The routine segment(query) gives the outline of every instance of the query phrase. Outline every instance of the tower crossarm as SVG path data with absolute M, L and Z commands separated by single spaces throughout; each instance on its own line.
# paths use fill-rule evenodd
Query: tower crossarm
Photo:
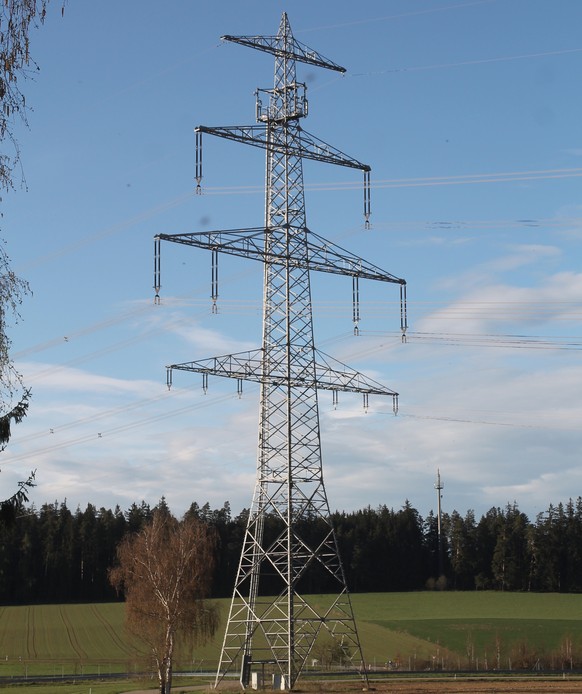
M 288 257 L 273 251 L 273 246 L 265 246 L 264 239 L 267 230 L 263 227 L 253 228 L 178 234 L 159 234 L 156 239 L 202 248 L 214 251 L 280 265 L 285 265 L 323 272 L 404 285 L 406 281 L 391 274 L 318 235 L 308 230 L 307 237 L 307 256 Z
M 318 389 L 377 395 L 387 395 L 397 398 L 398 393 L 390 389 L 319 350 L 316 350 L 316 385 Z
M 171 365 L 167 366 L 168 374 L 168 386 L 172 384 L 172 371 L 177 370 L 194 372 L 277 386 L 282 385 L 306 389 L 317 389 L 366 394 L 391 396 L 397 399 L 398 393 L 316 349 L 315 358 L 315 377 L 308 375 L 299 367 L 288 376 L 282 365 L 274 364 L 267 373 L 264 367 L 263 349 L 218 356 L 207 359 Z
M 296 137 L 291 137 L 286 142 L 267 138 L 267 126 L 260 124 L 256 125 L 244 126 L 239 125 L 210 127 L 201 125 L 194 129 L 198 138 L 204 133 L 257 147 L 277 153 L 353 168 L 367 173 L 371 172 L 371 167 L 353 158 L 306 131 L 298 127 Z M 200 148 L 200 139 L 196 145 Z
M 340 246 L 329 241 L 315 233 L 310 231 L 308 235 L 308 261 L 309 269 L 314 270 L 391 283 L 406 285 L 406 280 L 397 277 L 360 257 L 353 254 Z
M 286 13 L 283 17 L 283 31 L 274 36 L 242 36 L 222 35 L 221 40 L 235 43 L 273 54 L 279 58 L 295 61 L 343 73 L 347 70 L 294 38 L 290 31 Z M 282 41 L 282 33 L 286 38 Z
M 263 349 L 254 350 L 218 356 L 202 360 L 170 365 L 166 367 L 168 371 L 168 387 L 172 383 L 171 374 L 172 370 L 178 370 L 196 372 L 208 375 L 214 375 L 261 383 Z

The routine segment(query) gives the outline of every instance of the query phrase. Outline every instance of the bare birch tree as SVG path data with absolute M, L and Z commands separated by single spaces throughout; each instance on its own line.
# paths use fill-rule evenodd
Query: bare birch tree
M 201 643 L 213 635 L 217 626 L 217 608 L 205 601 L 210 591 L 214 561 L 215 538 L 211 528 L 197 519 L 190 518 L 179 521 L 171 514 L 164 502 L 154 510 L 152 521 L 136 534 L 126 536 L 117 549 L 118 565 L 110 570 L 109 577 L 112 585 L 124 591 L 126 604 L 126 624 L 130 632 L 146 643 L 156 665 L 160 694 L 169 694 L 171 689 L 176 642 L 180 638 L 193 644 Z

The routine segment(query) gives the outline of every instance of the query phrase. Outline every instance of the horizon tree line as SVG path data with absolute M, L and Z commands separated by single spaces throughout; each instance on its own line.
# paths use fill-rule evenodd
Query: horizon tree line
M 333 512 L 332 518 L 349 589 L 353 592 L 381 592 L 431 589 L 557 592 L 582 592 L 582 496 L 563 504 L 551 505 L 532 520 L 514 503 L 492 508 L 478 519 L 471 509 L 463 515 L 456 511 L 443 514 L 440 559 L 436 515 L 431 511 L 424 519 L 408 501 L 398 510 L 382 506 L 349 512 Z M 0 522 L 0 603 L 7 604 L 114 601 L 120 599 L 108 581 L 108 570 L 115 565 L 117 548 L 127 534 L 135 534 L 151 521 L 155 509 L 166 502 L 163 498 L 155 508 L 144 502 L 132 504 L 127 510 L 99 508 L 90 503 L 83 509 L 69 510 L 66 501 L 24 506 L 10 522 Z M 216 535 L 213 573 L 210 594 L 214 598 L 230 596 L 233 588 L 248 514 L 247 508 L 234 516 L 227 501 L 218 509 L 192 502 L 184 518 L 194 518 L 211 527 Z M 306 575 L 302 591 L 306 593 L 326 593 L 327 577 L 322 571 Z M 265 524 L 265 533 L 277 533 L 277 518 L 268 517 Z M 267 575 L 261 583 L 263 592 L 269 593 L 269 579 Z M 317 519 L 305 521 L 317 533 Z

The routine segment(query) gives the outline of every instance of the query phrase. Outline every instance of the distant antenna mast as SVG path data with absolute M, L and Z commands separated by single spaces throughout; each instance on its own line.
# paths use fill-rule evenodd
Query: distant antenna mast
M 444 575 L 443 549 L 442 536 L 442 511 L 441 507 L 442 495 L 442 490 L 444 489 L 444 485 L 441 481 L 440 469 L 437 469 L 437 478 L 434 486 L 437 493 L 437 524 L 438 546 L 439 577 Z
M 315 349 L 311 305 L 310 272 L 314 270 L 352 276 L 355 329 L 359 319 L 357 281 L 362 278 L 400 285 L 402 333 L 406 330 L 406 282 L 311 232 L 306 225 L 302 160 L 309 159 L 364 171 L 364 219 L 368 226 L 370 211 L 370 167 L 348 156 L 303 130 L 298 122 L 307 115 L 306 85 L 296 81 L 296 62 L 341 72 L 346 70 L 295 40 L 285 12 L 276 36 L 222 36 L 226 40 L 275 55 L 274 89 L 257 90 L 256 126 L 196 127 L 196 180 L 199 188 L 202 177 L 202 133 L 266 149 L 266 219 L 263 227 L 172 235 L 160 234 L 155 241 L 154 285 L 158 296 L 160 285 L 160 244 L 161 240 L 212 250 L 212 299 L 214 307 L 218 293 L 218 254 L 225 253 L 260 261 L 264 268 L 263 340 L 260 349 L 168 366 L 168 386 L 176 369 L 202 373 L 204 389 L 210 374 L 236 379 L 240 394 L 243 380 L 258 382 L 261 386 L 257 476 L 216 679 L 216 686 L 231 670 L 239 670 L 241 686 L 247 687 L 252 678 L 273 670 L 283 688 L 292 688 L 301 673 L 320 633 L 335 638 L 344 663 L 353 662 L 367 676 L 323 481 L 317 389 L 331 390 L 336 405 L 338 391 L 361 392 L 366 407 L 370 393 L 390 396 L 397 411 L 397 393 Z M 328 605 L 306 599 L 310 571 L 314 571 L 332 596 Z

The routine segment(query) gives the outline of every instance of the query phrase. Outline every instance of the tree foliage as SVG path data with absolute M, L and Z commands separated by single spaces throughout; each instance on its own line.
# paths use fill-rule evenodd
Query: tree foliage
M 530 591 L 545 592 L 582 592 L 582 498 L 549 507 L 530 521 L 513 503 L 503 508 L 494 506 L 479 518 L 470 510 L 463 515 L 455 511 L 443 514 L 440 558 L 436 517 L 432 512 L 424 519 L 407 503 L 399 510 L 383 506 L 333 514 L 332 519 L 349 588 L 353 592 L 379 592 L 429 589 Z M 92 504 L 72 512 L 65 503 L 52 502 L 39 507 L 21 507 L 13 524 L 0 524 L 0 604 L 112 601 L 118 597 L 108 578 L 108 569 L 115 561 L 117 547 L 126 534 L 135 535 L 152 522 L 154 512 L 146 502 L 135 503 L 127 510 L 98 508 Z M 211 598 L 227 597 L 232 594 L 248 515 L 247 510 L 233 516 L 226 501 L 222 508 L 212 510 L 209 504 L 192 504 L 185 517 L 203 524 L 213 536 L 213 563 L 215 570 L 211 587 Z M 327 573 L 315 570 L 304 575 L 299 591 L 306 594 L 322 594 L 331 589 Z M 311 519 L 302 530 L 305 537 L 319 537 L 318 519 Z M 277 518 L 268 516 L 265 520 L 265 534 L 277 536 Z M 274 585 L 268 573 L 261 581 L 262 594 L 271 595 Z
M 38 67 L 31 57 L 30 46 L 30 36 L 31 28 L 43 23 L 46 15 L 49 0 L 3 0 L 0 4 L 0 142 L 2 146 L 0 153 L 0 189 L 8 190 L 13 187 L 13 171 L 20 163 L 20 150 L 14 134 L 14 126 L 17 119 L 23 119 L 26 123 L 27 107 L 25 96 L 21 89 L 22 83 Z M 7 142 L 11 147 L 11 152 L 6 151 Z M 61 12 L 65 11 L 62 3 Z
M 21 88 L 23 82 L 37 66 L 31 58 L 30 47 L 30 33 L 32 28 L 44 22 L 49 0 L 1 0 L 0 5 L 0 201 L 3 192 L 14 187 L 13 177 L 15 169 L 20 165 L 20 149 L 14 133 L 14 126 L 18 119 L 26 121 L 27 111 L 26 99 Z M 30 291 L 28 283 L 14 273 L 4 246 L 4 242 L 0 240 L 0 451 L 4 448 L 10 437 L 12 421 L 18 424 L 27 413 L 30 391 L 24 389 L 21 376 L 15 368 L 10 352 L 11 342 L 8 336 L 8 321 L 19 319 L 19 307 L 24 296 Z M 15 493 L 0 504 L 0 519 L 5 521 L 13 518 L 15 512 L 28 498 L 28 492 L 34 485 L 34 471 L 26 479 L 20 482 Z M 64 0 L 60 12 L 64 12 Z
M 195 517 L 188 517 L 180 522 L 171 514 L 164 503 L 155 509 L 151 521 L 135 534 L 129 535 L 120 543 L 117 551 L 118 565 L 110 570 L 110 582 L 125 594 L 127 628 L 146 643 L 156 664 L 161 694 L 169 694 L 172 682 L 172 670 L 176 641 L 181 636 L 193 644 L 201 642 L 213 634 L 217 625 L 217 609 L 205 601 L 211 589 L 214 558 L 214 534 L 209 526 Z
M 10 319 L 17 321 L 19 317 L 19 308 L 24 296 L 29 290 L 28 283 L 15 275 L 11 268 L 9 260 L 0 241 L 0 451 L 3 451 L 11 436 L 11 427 L 13 423 L 20 423 L 26 415 L 29 406 L 30 390 L 24 388 L 21 375 L 16 369 L 10 354 L 11 341 L 8 332 L 8 324 Z M 16 491 L 12 496 L 0 503 L 0 520 L 5 522 L 12 519 L 17 509 L 28 500 L 28 492 L 34 485 L 35 472 L 31 472 L 26 480 L 20 482 Z
M 17 321 L 19 317 L 19 307 L 25 294 L 29 291 L 28 284 L 12 271 L 9 260 L 0 241 L 0 451 L 4 450 L 11 436 L 11 427 L 13 423 L 20 423 L 27 413 L 31 391 L 24 388 L 21 375 L 16 369 L 10 354 L 11 341 L 8 332 L 8 322 L 10 318 Z M 35 472 L 31 472 L 26 480 L 19 482 L 17 491 L 10 497 L 0 503 L 0 520 L 6 521 L 11 519 L 18 508 L 28 501 L 28 492 L 34 485 Z
M 1 0 L 0 5 L 0 201 L 2 192 L 14 187 L 14 170 L 20 163 L 20 150 L 14 131 L 17 120 L 26 121 L 28 108 L 22 88 L 23 81 L 38 67 L 32 59 L 30 49 L 30 30 L 44 21 L 50 0 Z M 7 335 L 8 320 L 19 318 L 19 309 L 23 296 L 29 292 L 28 283 L 14 274 L 3 241 L 0 245 L 0 386 L 0 409 L 3 414 L 15 407 L 12 403 L 15 386 L 22 386 L 20 376 L 15 370 L 9 351 L 11 343 Z
M 35 486 L 35 477 L 36 471 L 31 471 L 26 479 L 19 481 L 17 486 L 17 490 L 7 499 L 0 501 L 0 523 L 9 523 L 14 522 L 17 512 L 23 508 L 24 504 L 29 501 L 29 492 L 31 488 Z M 20 423 L 26 414 L 30 395 L 30 391 L 26 390 L 22 396 L 22 399 L 7 413 L 0 416 L 0 451 L 4 450 L 11 436 L 11 422 Z
M 19 309 L 24 297 L 30 291 L 28 283 L 24 280 L 16 276 L 10 265 L 10 261 L 1 242 L 0 245 L 0 392 L 0 411 L 3 415 L 2 423 L 0 427 L 0 444 L 5 445 L 10 435 L 10 421 L 19 422 L 27 412 L 29 392 L 23 390 L 22 379 L 15 367 L 10 353 L 11 341 L 8 334 L 11 323 L 16 323 L 20 318 Z

